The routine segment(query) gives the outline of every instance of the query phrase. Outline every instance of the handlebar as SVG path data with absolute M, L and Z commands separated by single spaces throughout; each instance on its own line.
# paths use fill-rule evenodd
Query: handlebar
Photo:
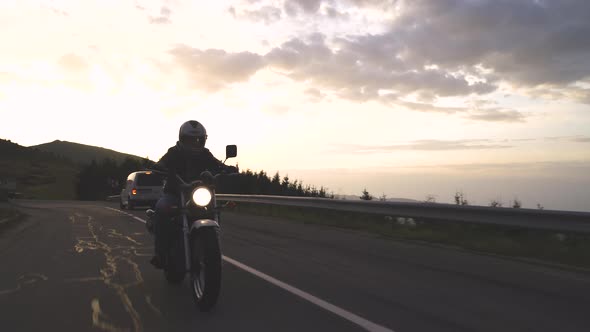
M 197 184 L 197 182 L 203 182 L 202 180 L 198 180 L 188 183 L 181 178 L 178 174 L 175 174 L 176 179 L 180 182 L 181 187 L 186 188 L 191 188 Z M 212 181 L 216 181 L 219 177 L 224 176 L 230 176 L 230 177 L 239 175 L 239 173 L 225 173 L 225 171 L 223 171 L 211 177 Z M 165 175 L 169 175 L 169 173 L 165 171 L 154 169 L 146 169 L 149 171 L 156 173 Z

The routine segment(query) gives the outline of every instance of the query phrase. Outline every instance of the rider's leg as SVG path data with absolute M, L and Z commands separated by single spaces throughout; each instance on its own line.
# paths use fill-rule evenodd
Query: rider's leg
M 170 220 L 174 214 L 173 206 L 177 205 L 177 198 L 173 195 L 169 194 L 165 194 L 157 201 L 155 208 L 155 215 L 154 236 L 155 254 L 152 260 L 152 264 L 161 269 L 162 265 L 161 258 L 165 256 L 168 239 L 168 231 Z

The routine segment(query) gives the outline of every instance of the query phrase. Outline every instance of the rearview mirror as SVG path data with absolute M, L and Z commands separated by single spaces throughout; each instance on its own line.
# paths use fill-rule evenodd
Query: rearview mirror
M 237 155 L 237 146 L 235 145 L 227 145 L 226 148 L 226 159 L 236 157 Z

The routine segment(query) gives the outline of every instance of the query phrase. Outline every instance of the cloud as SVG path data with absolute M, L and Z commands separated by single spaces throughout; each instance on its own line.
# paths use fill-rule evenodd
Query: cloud
M 425 69 L 421 71 L 393 70 L 398 67 L 403 68 L 402 64 L 376 62 L 366 57 L 352 55 L 347 51 L 334 51 L 329 47 L 325 36 L 321 34 L 314 34 L 303 40 L 296 38 L 290 40 L 262 55 L 247 52 L 231 53 L 220 50 L 201 50 L 183 45 L 171 50 L 176 62 L 186 71 L 193 83 L 193 87 L 213 91 L 221 89 L 228 84 L 246 80 L 260 69 L 271 68 L 278 71 L 295 81 L 304 82 L 310 85 L 308 92 L 322 91 L 322 93 L 312 93 L 313 100 L 318 101 L 331 95 L 358 102 L 378 101 L 391 106 L 399 106 L 418 111 L 425 112 L 457 113 L 468 112 L 470 108 L 436 106 L 431 103 L 421 103 L 405 101 L 403 97 L 412 94 L 422 95 L 426 99 L 435 101 L 438 96 L 460 96 L 468 94 L 485 94 L 495 88 L 482 83 L 470 84 L 465 77 L 451 75 L 435 69 Z M 473 113 L 470 119 L 486 121 L 515 121 L 523 119 L 517 111 L 499 111 L 495 108 L 486 113 Z M 392 69 L 389 73 L 381 68 L 387 65 Z M 381 90 L 396 91 L 385 94 L 380 93 Z M 487 110 L 485 106 L 482 101 L 482 110 Z
M 256 21 L 262 20 L 268 23 L 272 23 L 276 22 L 282 18 L 309 18 L 328 17 L 334 19 L 348 19 L 350 16 L 348 12 L 350 10 L 357 11 L 366 8 L 387 11 L 392 9 L 397 1 L 387 0 L 350 0 L 346 1 L 322 0 L 288 0 L 268 2 L 253 0 L 241 0 L 227 10 L 236 18 L 244 18 Z
M 233 17 L 239 19 L 246 19 L 253 22 L 262 22 L 267 25 L 275 22 L 280 20 L 282 13 L 281 9 L 273 6 L 265 6 L 253 10 L 245 9 L 238 9 L 232 6 L 228 10 Z
M 82 57 L 72 53 L 70 53 L 60 57 L 58 60 L 58 65 L 64 70 L 68 72 L 74 73 L 78 73 L 83 72 L 87 70 L 89 66 L 86 60 Z
M 392 90 L 402 94 L 421 93 L 430 94 L 438 96 L 459 96 L 471 94 L 486 94 L 496 90 L 495 86 L 482 82 L 470 83 L 464 75 L 433 69 L 416 69 L 408 68 L 405 63 L 396 58 L 383 42 L 378 40 L 372 40 L 368 42 L 359 39 L 347 40 L 340 39 L 338 42 L 339 50 L 333 50 L 329 47 L 324 35 L 314 34 L 306 40 L 295 38 L 270 51 L 265 57 L 270 66 L 283 71 L 287 76 L 299 81 L 311 81 L 318 86 L 335 91 L 340 97 L 356 100 L 366 100 L 379 99 L 379 90 Z
M 463 140 L 418 140 L 402 144 L 384 145 L 374 145 L 370 146 L 366 145 L 343 145 L 337 147 L 336 152 L 345 152 L 357 154 L 387 153 L 393 151 L 406 151 L 410 150 L 425 151 L 440 151 L 463 150 L 475 150 L 512 148 L 514 146 L 502 144 L 498 144 L 490 140 L 476 139 L 467 139 Z
M 160 13 L 162 16 L 166 16 L 167 17 L 171 15 L 172 11 L 167 7 L 163 6 L 164 7 L 161 7 Z
M 208 91 L 215 91 L 233 83 L 246 81 L 252 75 L 264 66 L 263 58 L 257 54 L 248 52 L 230 53 L 222 50 L 210 49 L 204 51 L 184 45 L 179 45 L 168 51 L 185 72 L 194 88 L 201 89 Z
M 311 101 L 317 102 L 322 100 L 325 96 L 319 89 L 311 88 L 309 88 L 305 90 L 304 93 Z
M 288 113 L 291 109 L 291 107 L 289 106 L 277 104 L 270 104 L 272 105 L 265 106 L 263 110 L 268 113 L 278 115 L 284 114 Z
M 171 9 L 165 6 L 161 6 L 160 12 L 159 16 L 150 16 L 148 17 L 148 21 L 152 24 L 168 24 L 172 23 L 170 17 L 172 13 Z
M 584 170 L 590 168 L 590 162 L 586 160 L 573 160 L 571 161 L 550 161 L 528 162 L 500 163 L 483 163 L 461 164 L 445 164 L 429 166 L 420 166 L 423 168 L 427 168 L 442 169 L 446 168 L 463 172 L 464 171 L 491 172 L 501 170 L 520 170 L 526 172 L 544 173 L 549 170 L 561 169 L 564 174 L 580 173 L 583 174 Z
M 548 141 L 559 142 L 565 142 L 586 143 L 590 143 L 590 137 L 580 135 L 576 135 L 574 136 L 560 136 L 544 137 L 544 140 Z
M 476 100 L 466 107 L 458 107 L 438 106 L 431 103 L 422 103 L 406 101 L 398 98 L 395 94 L 381 96 L 382 101 L 393 106 L 400 106 L 414 111 L 425 112 L 443 113 L 448 114 L 463 114 L 463 118 L 476 121 L 499 122 L 525 122 L 526 115 L 518 111 L 510 109 L 503 109 L 495 106 L 497 102 L 485 100 Z
M 546 85 L 534 88 L 529 91 L 530 95 L 537 98 L 541 98 L 553 100 L 561 100 L 566 99 L 575 101 L 586 104 L 590 104 L 590 88 L 584 88 L 576 86 L 568 85 L 564 86 L 552 85 Z M 590 81 L 582 81 L 579 83 L 583 83 L 586 85 L 590 85 Z
M 146 10 L 146 7 L 139 3 L 141 2 L 137 0 L 134 1 L 134 7 L 137 9 L 135 10 L 144 11 Z
M 66 17 L 70 15 L 69 14 L 68 12 L 64 10 L 51 5 L 47 6 L 48 5 L 42 5 L 42 9 L 43 8 L 50 11 L 54 14 L 60 16 Z
M 394 6 L 395 6 L 396 2 L 400 2 L 399 1 L 393 0 L 348 0 L 350 3 L 358 7 L 363 7 L 384 8 L 390 8 Z
M 322 0 L 289 0 L 284 2 L 285 11 L 291 16 L 297 15 L 301 11 L 306 14 L 315 14 L 320 8 Z
M 340 5 L 344 7 L 356 9 L 371 8 L 375 9 L 388 10 L 394 7 L 397 1 L 393 0 L 346 0 L 342 1 L 324 0 L 283 0 L 283 7 L 289 16 L 296 16 L 301 14 L 308 15 L 313 15 L 318 13 L 323 8 L 331 8 L 325 11 L 329 16 L 334 17 L 333 14 L 339 16 L 344 13 L 338 11 L 332 6 L 336 4 Z
M 505 142 L 526 142 L 535 141 L 538 139 L 532 138 L 526 138 L 522 139 L 508 139 L 502 140 Z
M 532 87 L 544 84 L 564 84 L 577 81 L 590 75 L 590 45 L 586 42 L 590 29 L 590 21 L 586 20 L 590 12 L 590 3 L 586 1 L 520 1 L 498 0 L 462 1 L 422 1 L 404 1 L 403 15 L 396 21 L 390 33 L 401 41 L 405 50 L 405 56 L 416 64 L 427 64 L 432 63 L 451 70 L 458 69 L 473 71 L 477 65 L 491 69 L 495 75 L 514 85 Z
M 346 12 L 341 11 L 333 7 L 328 6 L 324 8 L 324 15 L 332 19 L 343 19 L 343 20 L 347 19 L 351 16 Z
M 449 0 L 379 1 L 347 1 L 349 7 L 395 8 L 397 16 L 383 33 L 345 36 L 336 39 L 338 51 L 334 51 L 330 60 L 339 70 L 345 67 L 352 80 L 358 81 L 361 76 L 366 75 L 362 83 L 372 80 L 378 85 L 414 89 L 418 88 L 431 89 L 440 95 L 465 95 L 471 93 L 484 94 L 493 91 L 499 82 L 505 82 L 514 87 L 528 89 L 534 94 L 535 89 L 546 88 L 561 90 L 562 96 L 590 104 L 590 91 L 570 85 L 590 78 L 590 45 L 587 41 L 590 34 L 590 1 L 575 1 Z M 284 2 L 285 12 L 293 14 L 313 14 L 323 7 L 325 11 L 330 1 L 308 0 L 289 0 Z M 332 83 L 337 80 L 342 82 L 328 62 L 327 66 L 315 66 L 308 68 L 297 68 L 301 75 L 309 75 L 319 67 Z M 437 69 L 431 73 L 423 68 L 434 65 Z M 465 83 L 468 77 L 476 77 L 476 83 Z M 300 50 L 301 54 L 308 57 L 313 55 Z M 288 52 L 285 56 L 294 57 L 296 53 Z M 392 84 L 404 80 L 410 83 Z
M 481 109 L 469 112 L 470 113 L 464 117 L 471 120 L 483 121 L 498 122 L 524 122 L 526 116 L 523 114 L 515 110 L 494 108 L 490 108 L 486 109 Z
M 92 89 L 92 83 L 90 75 L 90 65 L 85 57 L 73 53 L 69 53 L 60 57 L 57 61 L 57 66 L 60 70 L 60 83 L 73 89 L 86 90 Z
M 230 11 L 237 17 L 244 17 L 269 24 L 284 16 L 280 10 L 290 15 L 299 13 L 308 14 L 360 7 L 395 10 L 395 14 L 381 33 L 327 36 L 319 33 L 291 38 L 260 57 L 256 57 L 255 65 L 245 63 L 247 73 L 254 74 L 249 69 L 271 68 L 294 80 L 322 91 L 326 97 L 330 95 L 358 102 L 379 101 L 392 105 L 401 105 L 412 96 L 418 96 L 418 102 L 426 103 L 404 104 L 409 108 L 421 111 L 439 111 L 447 113 L 468 112 L 467 119 L 482 121 L 523 122 L 526 116 L 516 110 L 504 109 L 497 106 L 473 107 L 463 110 L 433 106 L 439 98 L 485 96 L 499 89 L 500 84 L 508 90 L 515 88 L 525 94 L 550 96 L 557 99 L 567 99 L 590 104 L 590 89 L 581 87 L 580 82 L 590 82 L 590 44 L 586 41 L 590 32 L 590 1 L 438 0 L 388 1 L 352 0 L 340 3 L 316 0 L 287 0 L 272 6 L 259 2 L 240 4 L 247 7 L 231 7 Z M 385 97 L 384 92 L 395 96 L 396 103 L 391 96 Z M 239 57 L 246 52 L 232 54 Z M 224 57 L 231 57 L 232 53 L 225 53 Z
M 425 103 L 420 103 L 398 100 L 394 99 L 390 104 L 395 105 L 401 106 L 414 111 L 425 112 L 433 112 L 451 114 L 465 112 L 469 109 L 462 107 L 448 107 L 436 106 L 431 104 Z

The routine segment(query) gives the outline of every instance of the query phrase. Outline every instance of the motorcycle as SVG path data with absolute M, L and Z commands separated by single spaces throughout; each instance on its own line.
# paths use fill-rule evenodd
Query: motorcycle
M 201 172 L 199 180 L 187 183 L 180 176 L 176 175 L 180 185 L 179 201 L 168 229 L 168 248 L 166 256 L 162 258 L 164 274 L 167 281 L 172 284 L 178 284 L 182 282 L 188 272 L 190 279 L 192 296 L 198 309 L 203 312 L 211 310 L 217 302 L 221 285 L 221 265 L 222 257 L 219 238 L 220 226 L 220 209 L 217 205 L 215 194 L 215 189 L 219 176 L 232 175 L 221 173 L 214 176 L 209 171 Z M 150 209 L 146 211 L 148 218 L 147 227 L 149 232 L 153 234 L 156 217 L 154 210 Z M 229 144 L 226 148 L 226 160 L 237 156 L 237 147 Z M 156 172 L 164 173 L 158 170 L 151 170 Z

